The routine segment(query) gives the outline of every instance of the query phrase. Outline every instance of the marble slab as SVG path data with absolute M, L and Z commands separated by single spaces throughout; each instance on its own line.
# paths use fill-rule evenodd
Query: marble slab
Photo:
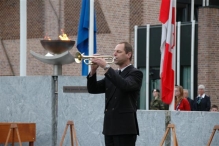
M 176 128 L 176 133 L 179 145 L 182 146 L 206 146 L 213 130 L 214 125 L 219 125 L 219 113 L 205 112 L 190 111 L 186 112 L 173 111 L 172 113 L 171 111 L 171 123 L 175 124 Z M 219 144 L 219 133 L 217 132 L 216 132 L 211 144 L 211 146 L 218 146 Z
M 40 146 L 51 145 L 52 141 L 52 94 L 53 96 L 52 89 L 52 76 L 39 76 L 17 77 L 8 77 L 0 77 L 0 122 L 26 122 L 24 123 L 31 122 L 36 123 L 36 139 L 35 146 Z

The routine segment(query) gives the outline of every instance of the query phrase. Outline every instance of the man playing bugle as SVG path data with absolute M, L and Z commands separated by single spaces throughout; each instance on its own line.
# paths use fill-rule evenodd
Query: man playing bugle
M 121 42 L 115 47 L 114 52 L 114 63 L 119 66 L 117 70 L 112 69 L 103 57 L 92 58 L 91 71 L 87 77 L 87 84 L 88 92 L 94 94 L 105 93 L 105 105 L 103 131 L 105 138 L 105 146 L 135 146 L 136 139 L 139 134 L 138 124 L 137 119 L 136 113 L 137 109 L 137 100 L 140 95 L 140 91 L 142 83 L 143 73 L 139 70 L 134 67 L 131 63 L 133 52 L 132 46 L 126 42 Z M 104 79 L 97 81 L 97 68 L 99 67 L 105 70 Z

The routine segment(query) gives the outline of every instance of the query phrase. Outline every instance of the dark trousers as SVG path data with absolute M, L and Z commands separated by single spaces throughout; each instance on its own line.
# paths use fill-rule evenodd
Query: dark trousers
M 136 138 L 137 140 L 137 135 L 105 135 L 105 146 L 135 146 Z

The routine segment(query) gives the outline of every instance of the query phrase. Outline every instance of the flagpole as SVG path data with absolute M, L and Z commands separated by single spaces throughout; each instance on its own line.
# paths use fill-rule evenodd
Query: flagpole
M 174 111 L 175 101 L 175 90 L 176 76 L 176 69 L 175 68 L 177 67 L 173 66 L 174 68 L 174 81 L 173 92 L 173 96 L 171 104 L 169 105 L 169 109 L 170 111 Z M 171 6 L 175 8 L 174 14 L 175 12 L 174 17 L 175 15 L 174 21 L 175 19 L 174 24 L 174 31 L 175 33 L 174 38 L 174 42 L 176 42 L 176 0 L 173 0 L 173 6 Z M 174 60 L 173 61 L 175 65 L 176 59 L 176 43 L 174 47 L 172 54 L 173 53 L 175 57 L 173 57 Z
M 191 7 L 192 9 L 193 8 L 192 10 L 191 8 L 191 18 L 192 25 L 191 40 L 191 86 L 190 84 L 191 88 L 191 99 L 194 99 L 194 39 L 195 35 L 194 37 L 195 31 L 195 21 L 193 17 L 194 15 L 194 4 L 194 0 L 192 0 L 191 3 Z
M 192 25 L 191 40 L 191 99 L 194 99 L 194 45 L 195 31 L 195 20 L 192 21 Z
M 89 47 L 88 45 L 89 49 L 88 54 L 89 56 L 94 54 L 94 0 L 90 0 L 90 7 L 89 22 Z M 91 66 L 88 66 L 88 73 L 90 72 L 91 68 Z
M 191 0 L 191 21 L 193 21 L 194 17 L 194 0 Z
M 205 7 L 203 6 L 207 6 L 205 4 L 205 0 L 203 0 L 202 6 Z
M 27 1 L 25 0 L 20 0 L 20 76 L 26 76 L 26 52 L 27 48 L 25 47 L 27 47 L 26 43 L 27 45 Z
M 134 65 L 136 69 L 137 67 L 137 31 L 138 27 L 136 24 L 134 27 L 134 51 L 135 49 L 134 56 L 135 54 L 134 59 Z
M 171 1 L 166 0 L 162 0 L 161 3 L 160 15 L 159 19 L 162 23 L 162 27 L 161 46 L 161 64 L 160 66 L 161 84 L 162 101 L 168 104 L 169 104 L 169 110 L 174 110 L 175 98 L 175 94 L 174 92 L 176 80 L 176 74 L 175 76 L 176 68 L 176 0 L 169 0 Z
M 181 28 L 181 22 L 177 22 L 177 85 L 180 85 L 180 42 Z
M 147 28 L 146 31 L 147 29 L 146 36 L 147 36 L 146 41 L 146 110 L 149 110 L 149 47 L 150 43 L 149 45 L 150 41 L 149 43 L 150 39 L 150 24 L 147 24 Z
M 206 0 L 206 6 L 209 6 L 209 0 Z

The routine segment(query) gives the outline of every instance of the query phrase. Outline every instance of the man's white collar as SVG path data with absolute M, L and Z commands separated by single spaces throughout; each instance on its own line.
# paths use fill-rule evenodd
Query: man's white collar
M 198 97 L 200 97 L 204 98 L 205 96 L 205 94 L 202 94 L 202 97 L 199 93 Z
M 120 70 L 121 70 L 121 72 L 126 68 L 132 64 L 130 64 L 121 69 L 117 69 Z

